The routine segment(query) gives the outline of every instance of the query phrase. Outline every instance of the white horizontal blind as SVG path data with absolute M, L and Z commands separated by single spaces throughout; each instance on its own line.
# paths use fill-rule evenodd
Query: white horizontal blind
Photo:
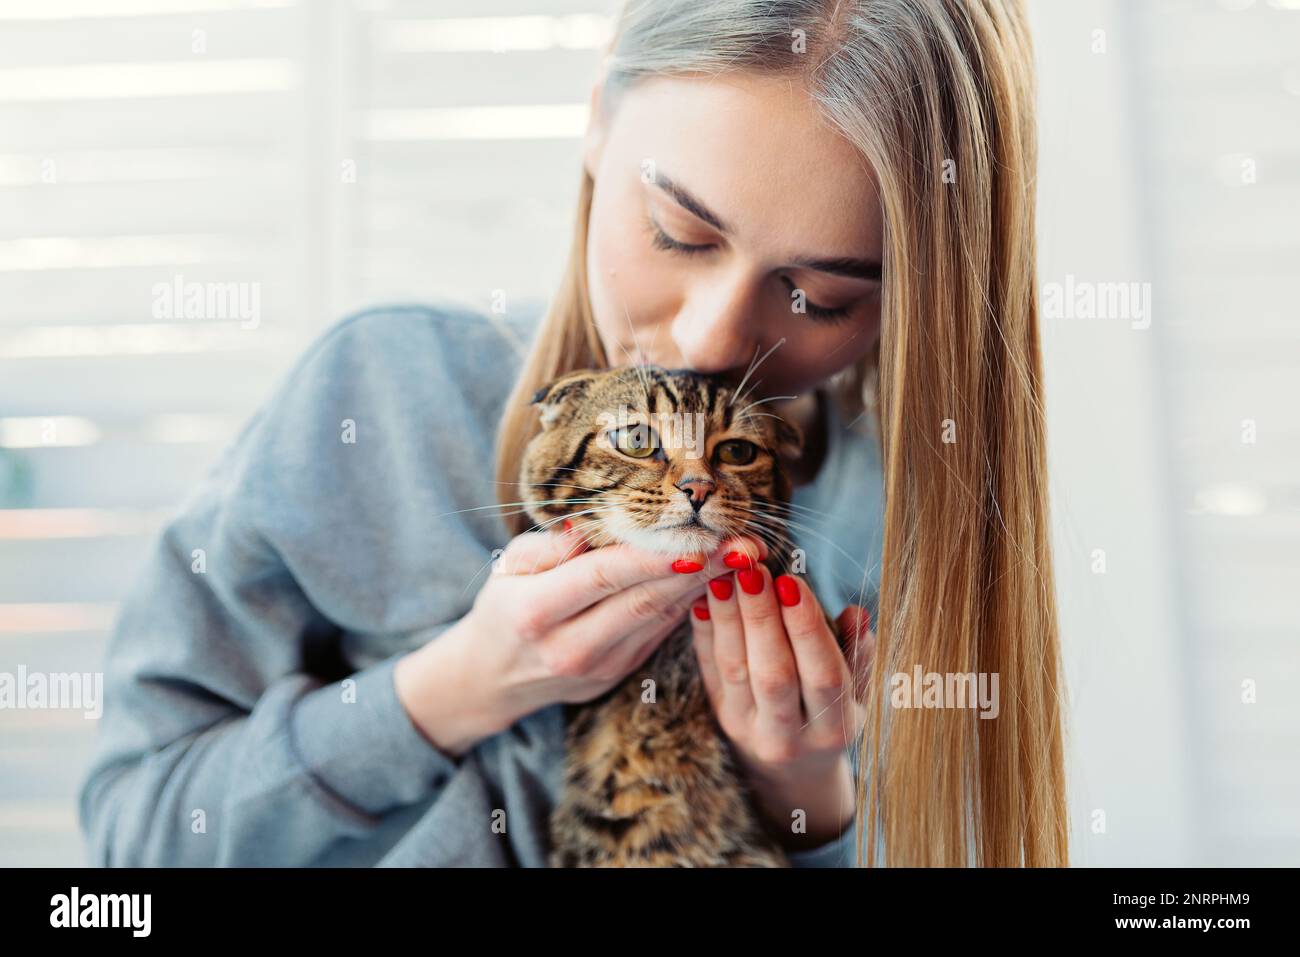
M 1194 797 L 1194 861 L 1218 865 L 1293 866 L 1300 862 L 1300 627 L 1300 425 L 1294 410 L 1300 397 L 1300 45 L 1300 2 L 1192 2 L 1154 0 L 1126 6 L 1126 24 L 1143 55 L 1134 59 L 1142 191 L 1145 251 L 1160 298 L 1156 315 L 1160 382 L 1178 591 L 1175 613 L 1186 658 L 1187 703 L 1184 716 L 1192 744 L 1189 787 Z M 1246 681 L 1254 685 L 1255 703 L 1244 702 Z
M 303 160 L 316 133 L 305 121 L 304 10 L 285 2 L 60 2 L 0 4 L 0 517 L 0 670 L 100 671 L 104 642 L 119 601 L 136 574 L 150 537 L 264 394 L 316 321 L 308 278 Z M 85 767 L 95 726 L 77 711 L 0 712 L 0 863 L 71 864 L 82 859 L 74 806 L 76 781 Z M 202 295 L 186 310 L 186 289 L 236 290 L 224 301 Z
M 0 671 L 99 671 L 105 637 L 152 536 L 310 339 L 350 308 L 389 301 L 449 297 L 489 309 L 537 308 L 560 270 L 576 188 L 582 118 L 611 2 L 289 2 L 285 0 L 0 0 Z M 0 865 L 77 863 L 82 853 L 75 821 L 75 788 L 89 753 L 94 724 L 67 711 L 0 711 Z
M 401 1 L 369 5 L 350 33 L 359 82 L 353 85 L 351 144 L 357 161 L 357 214 L 348 231 L 357 237 L 353 287 L 343 294 L 348 303 L 446 296 L 472 301 L 484 309 L 546 298 L 567 256 L 580 169 L 580 144 L 595 67 L 611 27 L 612 0 L 460 0 L 432 4 Z

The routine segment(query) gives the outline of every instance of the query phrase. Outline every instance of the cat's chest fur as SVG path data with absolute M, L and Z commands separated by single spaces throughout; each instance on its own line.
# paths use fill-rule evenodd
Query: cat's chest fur
M 648 661 L 607 694 L 589 703 L 566 706 L 566 762 L 562 795 L 550 818 L 552 867 L 787 867 L 786 857 L 763 828 L 755 812 L 751 794 L 711 710 L 698 673 L 689 624 L 683 623 Z

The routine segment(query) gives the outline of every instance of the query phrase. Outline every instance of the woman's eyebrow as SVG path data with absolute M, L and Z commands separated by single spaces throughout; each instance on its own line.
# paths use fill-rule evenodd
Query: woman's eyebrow
M 819 258 L 815 257 L 799 257 L 789 265 L 860 280 L 881 281 L 882 267 L 879 261 L 846 257 Z M 686 188 L 662 172 L 656 172 L 654 184 L 685 209 L 723 234 L 730 234 L 730 229 L 708 207 Z
M 841 257 L 825 259 L 800 257 L 791 262 L 792 266 L 800 267 L 861 280 L 880 281 L 882 277 L 882 267 L 879 261 L 846 257 Z
M 730 234 L 730 229 L 722 221 L 697 198 L 684 187 L 663 173 L 659 171 L 655 176 L 654 183 L 671 197 L 674 201 L 697 217 L 724 234 Z

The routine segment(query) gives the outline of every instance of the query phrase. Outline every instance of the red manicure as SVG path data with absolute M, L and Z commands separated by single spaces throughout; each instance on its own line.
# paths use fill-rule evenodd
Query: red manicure
M 781 575 L 774 581 L 779 600 L 783 606 L 792 607 L 798 604 L 800 600 L 800 592 L 797 582 L 791 577 L 787 575 Z
M 732 583 L 729 577 L 723 576 L 709 581 L 709 587 L 712 593 L 718 600 L 725 601 L 731 597 L 733 589 Z
M 680 559 L 673 562 L 672 567 L 673 572 L 682 573 L 693 573 L 702 570 L 703 566 L 699 563 L 691 560 L 684 559 Z
M 737 577 L 741 587 L 747 594 L 756 595 L 762 592 L 764 584 L 763 574 L 759 571 L 754 569 L 745 569 L 737 572 Z
M 570 519 L 564 518 L 561 524 L 562 529 L 566 532 L 572 530 L 572 523 Z
M 691 607 L 696 618 L 700 620 L 705 621 L 710 619 L 710 614 L 706 606 L 695 605 Z
M 724 558 L 724 565 L 730 568 L 740 570 L 752 570 L 754 566 L 754 560 L 746 554 L 738 551 L 730 551 Z

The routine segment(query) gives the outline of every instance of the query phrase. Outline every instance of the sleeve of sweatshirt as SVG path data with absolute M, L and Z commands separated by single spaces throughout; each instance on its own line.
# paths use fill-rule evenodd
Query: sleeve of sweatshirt
M 429 355 L 444 330 L 428 331 L 429 318 L 360 314 L 339 322 L 313 342 L 162 531 L 113 627 L 105 667 L 105 706 L 92 763 L 81 782 L 78 809 L 91 863 L 101 866 L 308 866 L 338 840 L 364 837 L 388 810 L 436 795 L 456 772 L 459 762 L 424 739 L 396 698 L 392 674 L 397 654 L 356 672 L 338 661 L 339 634 L 348 629 L 400 634 L 402 621 L 369 621 L 365 596 L 382 587 L 411 550 L 432 551 L 428 537 L 402 539 L 412 511 L 432 513 L 441 490 L 429 485 L 429 459 L 413 460 L 411 422 L 461 429 L 467 403 L 448 367 L 457 359 Z M 461 585 L 431 581 L 435 619 L 424 606 L 419 617 L 430 639 L 463 613 L 453 600 Z

